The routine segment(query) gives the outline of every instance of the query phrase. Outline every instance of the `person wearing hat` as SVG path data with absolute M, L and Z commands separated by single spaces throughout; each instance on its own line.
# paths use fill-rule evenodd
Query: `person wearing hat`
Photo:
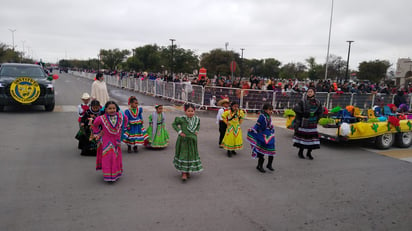
M 85 113 L 89 108 L 90 95 L 86 92 L 84 93 L 83 93 L 81 97 L 82 103 L 78 105 L 78 120 L 80 126 L 81 119 Z
M 229 109 L 229 100 L 225 98 L 225 99 L 220 100 L 217 105 L 221 107 L 218 111 L 216 118 L 216 124 L 218 124 L 219 128 L 219 148 L 223 148 L 222 145 L 222 141 L 225 135 L 227 126 L 225 122 L 223 121 L 222 114 Z
M 299 148 L 298 157 L 305 160 L 304 154 L 303 156 L 304 149 L 307 149 L 307 157 L 312 161 L 313 157 L 311 153 L 313 149 L 320 149 L 320 141 L 318 136 L 317 125 L 320 118 L 323 112 L 323 108 L 321 102 L 315 98 L 315 88 L 311 87 L 307 91 L 299 102 L 295 105 L 293 109 L 296 114 L 294 122 L 294 128 L 295 130 L 293 138 L 293 146 Z

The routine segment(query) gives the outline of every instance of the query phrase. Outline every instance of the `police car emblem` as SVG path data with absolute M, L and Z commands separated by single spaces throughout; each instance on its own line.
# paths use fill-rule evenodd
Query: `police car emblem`
M 13 99 L 23 104 L 29 104 L 33 102 L 39 98 L 40 94 L 40 87 L 38 83 L 34 80 L 32 78 L 26 77 L 19 77 L 14 80 L 11 84 L 10 88 L 10 92 Z

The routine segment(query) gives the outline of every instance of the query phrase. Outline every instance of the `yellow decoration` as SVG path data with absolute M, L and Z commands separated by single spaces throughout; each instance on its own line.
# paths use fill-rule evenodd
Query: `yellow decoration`
M 40 95 L 40 87 L 38 83 L 34 80 L 32 78 L 26 77 L 20 77 L 15 79 L 12 83 L 10 87 L 10 93 L 13 99 L 20 103 L 25 104 L 29 104 L 37 100 Z

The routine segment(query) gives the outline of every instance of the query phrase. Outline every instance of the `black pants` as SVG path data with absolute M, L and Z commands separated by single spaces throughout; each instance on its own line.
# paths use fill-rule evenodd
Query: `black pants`
M 220 120 L 219 123 L 219 134 L 220 132 L 219 139 L 219 144 L 220 146 L 225 135 L 227 127 L 226 123 L 224 121 Z

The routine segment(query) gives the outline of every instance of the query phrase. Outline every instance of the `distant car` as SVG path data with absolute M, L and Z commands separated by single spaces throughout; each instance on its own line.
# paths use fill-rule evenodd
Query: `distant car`
M 0 67 L 0 111 L 3 111 L 5 106 L 16 105 L 44 105 L 46 111 L 53 111 L 55 104 L 55 100 L 54 87 L 52 81 L 54 79 L 58 79 L 58 75 L 49 76 L 46 74 L 41 66 L 33 64 L 9 63 L 3 63 Z

